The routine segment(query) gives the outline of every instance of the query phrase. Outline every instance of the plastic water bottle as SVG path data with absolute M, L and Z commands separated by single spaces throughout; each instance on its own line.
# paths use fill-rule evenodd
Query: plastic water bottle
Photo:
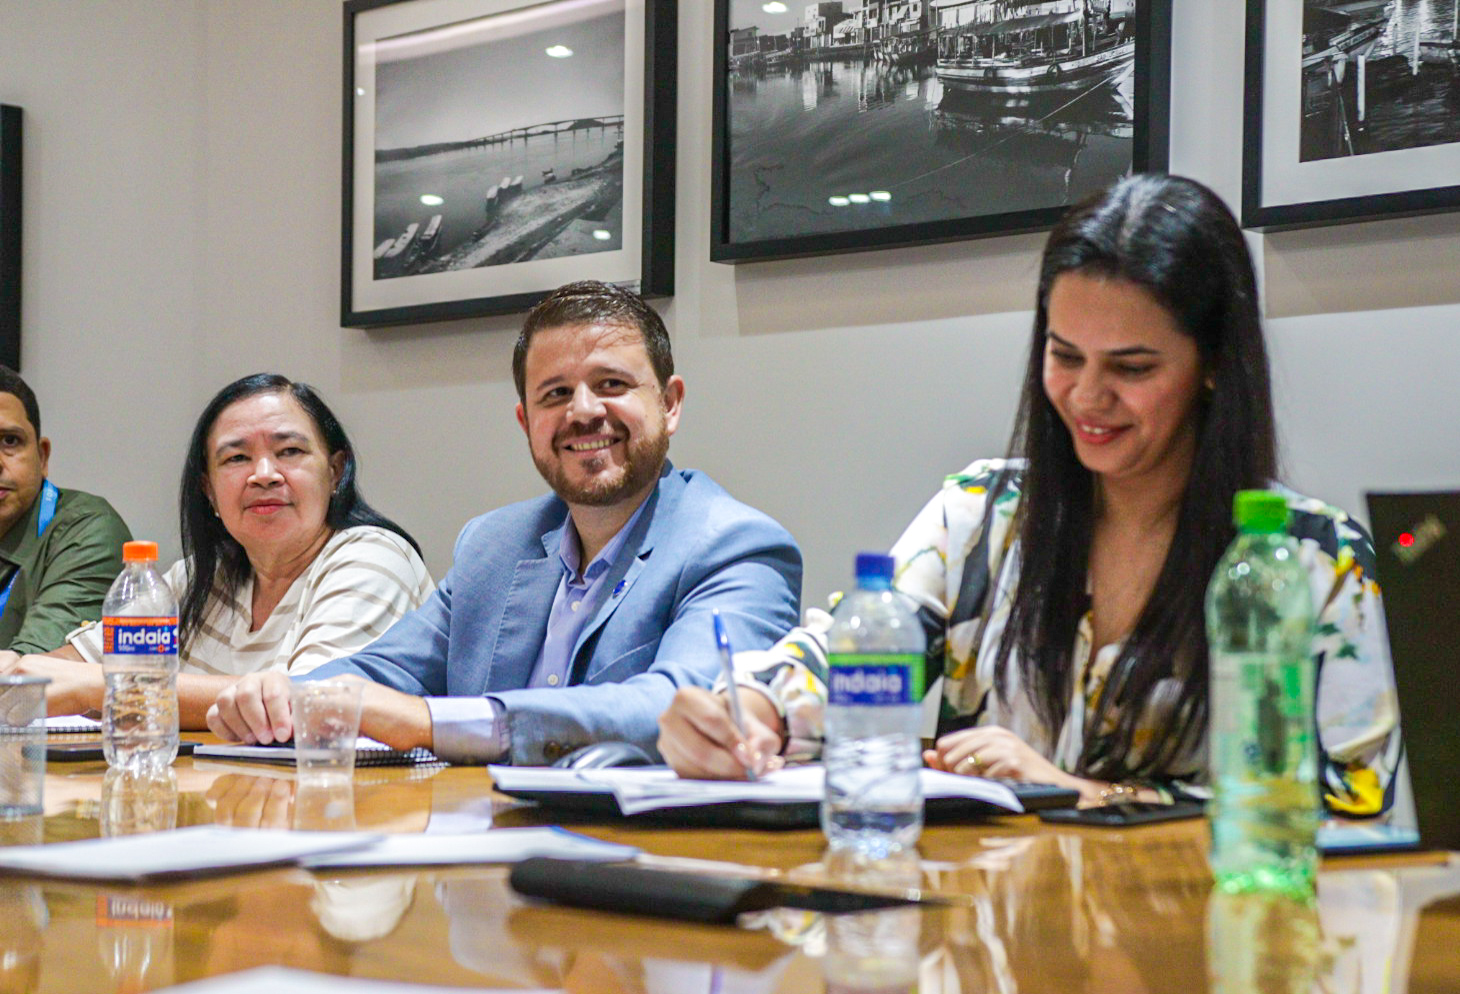
M 1288 508 L 1282 495 L 1268 491 L 1241 491 L 1235 496 L 1234 514 L 1239 533 L 1218 566 L 1207 592 L 1206 613 L 1210 653 L 1210 761 L 1214 795 L 1210 812 L 1212 835 L 1210 862 L 1219 887 L 1229 893 L 1276 891 L 1297 895 L 1312 891 L 1317 864 L 1316 833 L 1319 816 L 1314 706 L 1314 667 L 1311 654 L 1314 612 L 1308 574 L 1299 561 L 1299 546 L 1287 533 Z
M 178 704 L 176 686 L 178 664 L 177 601 L 156 567 L 158 552 L 156 542 L 132 541 L 123 546 L 124 569 L 109 591 L 103 606 L 103 661 L 105 688 L 102 723 L 104 752 L 109 765 L 139 773 L 159 771 L 171 765 L 177 754 L 179 735 Z
M 1344 962 L 1343 939 L 1324 939 L 1316 894 L 1290 895 L 1279 892 L 1228 893 L 1214 887 L 1207 904 L 1207 950 L 1208 994 L 1311 994 L 1315 991 L 1336 990 L 1345 986 L 1339 978 L 1349 972 L 1333 969 Z
M 174 983 L 176 958 L 174 905 L 170 902 L 145 891 L 129 892 L 105 891 L 98 894 L 96 913 L 97 952 L 116 992 L 141 992 L 170 986 Z
M 824 994 L 917 994 L 919 987 L 923 912 L 916 904 L 892 909 L 825 915 L 825 953 L 822 959 Z M 914 891 L 923 886 L 922 864 L 916 850 L 910 848 L 882 859 L 868 862 L 853 850 L 831 850 L 820 865 L 829 882 L 861 890 Z
M 825 733 L 825 792 L 821 813 L 822 826 L 832 849 L 855 849 L 875 859 L 914 845 L 922 832 L 923 818 L 920 723 L 926 638 L 917 619 L 891 587 L 894 563 L 890 556 L 862 553 L 856 559 L 857 590 L 838 604 L 828 636 L 829 667 Z
M 102 783 L 100 819 L 100 835 L 105 838 L 169 831 L 177 827 L 179 796 L 176 774 L 169 766 L 160 771 L 146 770 L 140 772 L 121 768 L 109 769 Z

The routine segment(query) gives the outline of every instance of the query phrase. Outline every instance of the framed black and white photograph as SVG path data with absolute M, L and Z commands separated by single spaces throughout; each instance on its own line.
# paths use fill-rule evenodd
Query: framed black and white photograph
M 21 315 L 21 299 L 22 113 L 21 108 L 0 104 L 0 362 L 18 371 L 20 367 Z
M 345 43 L 342 324 L 356 328 L 525 311 L 556 286 L 589 277 L 617 283 L 649 297 L 673 293 L 673 263 L 676 17 L 674 0 L 351 0 L 344 5 Z
M 1249 228 L 1275 230 L 1460 208 L 1460 0 L 1248 0 L 1242 223 Z
M 1052 226 L 1072 203 L 1132 171 L 1165 170 L 1168 147 L 1170 0 L 785 0 L 716 0 L 712 259 L 723 262 L 808 256 L 1039 230 Z

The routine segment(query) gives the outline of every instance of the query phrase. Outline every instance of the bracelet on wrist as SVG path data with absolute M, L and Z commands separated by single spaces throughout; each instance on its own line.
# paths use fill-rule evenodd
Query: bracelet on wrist
M 1132 802 L 1138 799 L 1139 788 L 1129 784 L 1113 782 L 1099 791 L 1099 801 L 1101 806 L 1106 806 Z

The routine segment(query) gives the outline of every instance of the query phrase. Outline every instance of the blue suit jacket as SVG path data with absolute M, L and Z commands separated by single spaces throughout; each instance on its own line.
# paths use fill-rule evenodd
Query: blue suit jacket
M 720 609 L 735 650 L 767 648 L 797 623 L 802 558 L 791 534 L 767 516 L 739 502 L 701 472 L 676 470 L 668 464 L 603 585 L 608 592 L 574 646 L 569 687 L 525 689 L 542 645 L 551 606 L 564 571 L 557 553 L 562 532 L 569 524 L 567 506 L 554 495 L 511 505 L 469 521 L 456 543 L 453 567 L 429 600 L 361 652 L 312 671 L 310 679 L 353 672 L 405 692 L 429 696 L 492 696 L 507 706 L 513 763 L 544 764 L 579 746 L 602 740 L 628 740 L 654 751 L 658 718 L 680 686 L 710 686 L 720 669 L 710 611 Z

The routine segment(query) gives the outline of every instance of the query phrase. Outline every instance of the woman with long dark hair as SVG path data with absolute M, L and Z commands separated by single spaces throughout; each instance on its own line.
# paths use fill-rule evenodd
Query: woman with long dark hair
M 434 587 L 412 536 L 368 505 L 359 491 L 356 453 L 338 419 L 311 386 L 261 372 L 226 385 L 206 406 L 192 432 L 179 488 L 180 531 L 184 557 L 165 574 L 180 603 L 179 702 L 182 727 L 204 728 L 206 711 L 223 688 L 247 673 L 277 668 L 296 675 L 364 647 L 426 598 Z M 73 632 L 54 656 L 22 656 L 21 669 L 52 677 L 47 708 L 53 714 L 75 713 L 101 707 L 101 668 L 102 642 L 99 624 Z
M 1208 668 L 1202 599 L 1216 563 L 1233 537 L 1232 496 L 1240 489 L 1279 486 L 1271 392 L 1252 264 L 1236 220 L 1213 192 L 1190 179 L 1132 176 L 1074 208 L 1052 232 L 1044 251 L 1028 365 L 1009 459 L 978 461 L 951 478 L 895 544 L 896 589 L 914 601 L 929 636 L 929 678 L 943 676 L 939 739 L 925 761 L 953 772 L 1033 780 L 1075 787 L 1086 801 L 1175 794 L 1205 779 Z M 1392 683 L 1368 536 L 1342 512 L 1282 487 L 1321 615 L 1314 648 L 1319 674 L 1318 714 L 1328 803 L 1352 815 L 1381 810 L 1397 754 Z M 747 755 L 809 757 L 819 749 L 824 698 L 826 616 L 820 617 L 744 668 L 742 679 L 767 693 L 742 695 L 754 716 L 742 741 L 714 695 L 683 690 L 661 721 L 660 750 L 683 775 L 741 777 Z

